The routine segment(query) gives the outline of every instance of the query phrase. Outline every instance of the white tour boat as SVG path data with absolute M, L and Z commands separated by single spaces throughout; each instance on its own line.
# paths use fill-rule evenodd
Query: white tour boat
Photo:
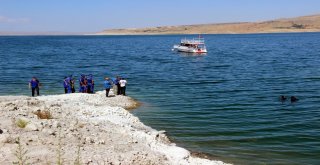
M 207 53 L 207 50 L 205 45 L 204 38 L 201 38 L 201 36 L 197 37 L 199 38 L 189 39 L 182 39 L 180 45 L 174 45 L 173 50 L 181 52 L 192 53 Z

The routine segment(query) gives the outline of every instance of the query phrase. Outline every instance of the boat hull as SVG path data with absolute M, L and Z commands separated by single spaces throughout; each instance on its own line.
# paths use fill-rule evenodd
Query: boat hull
M 207 53 L 207 50 L 204 48 L 195 48 L 183 46 L 177 45 L 175 45 L 173 49 L 173 50 L 181 52 L 192 53 Z

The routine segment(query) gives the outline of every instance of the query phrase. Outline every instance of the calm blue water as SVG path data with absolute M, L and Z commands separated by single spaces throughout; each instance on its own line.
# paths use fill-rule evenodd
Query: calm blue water
M 94 75 L 98 84 L 96 88 L 102 89 L 103 76 L 109 76 L 122 75 L 128 79 L 128 94 L 144 103 L 142 107 L 133 112 L 146 124 L 160 130 L 166 130 L 174 142 L 193 151 L 208 153 L 212 158 L 235 164 L 320 164 L 320 37 L 320 33 L 309 33 L 305 34 L 272 34 L 250 35 L 205 35 L 209 52 L 207 55 L 196 56 L 177 53 L 171 51 L 172 45 L 179 42 L 184 36 L 59 36 L 13 37 L 0 37 L 0 95 L 30 95 L 27 84 L 31 76 L 37 76 L 43 84 L 41 94 L 63 94 L 62 79 L 65 75 L 73 74 L 78 77 L 81 73 Z M 293 105 L 289 102 L 282 103 L 277 100 L 280 95 L 296 96 L 301 100 Z

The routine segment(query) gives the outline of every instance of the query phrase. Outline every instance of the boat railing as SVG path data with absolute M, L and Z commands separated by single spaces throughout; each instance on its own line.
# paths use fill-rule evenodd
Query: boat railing
M 194 44 L 204 44 L 205 43 L 204 38 L 196 38 L 192 39 L 183 39 L 182 38 L 181 43 Z

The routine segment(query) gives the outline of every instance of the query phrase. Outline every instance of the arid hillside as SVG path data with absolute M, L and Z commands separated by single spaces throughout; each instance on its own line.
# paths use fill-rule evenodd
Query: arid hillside
M 258 33 L 274 33 L 297 32 L 320 32 L 320 14 L 318 15 L 306 16 L 294 18 L 280 19 L 268 21 L 258 22 L 248 22 L 232 23 L 210 24 L 192 25 L 170 26 L 143 28 L 115 29 L 109 29 L 102 32 L 97 33 L 97 35 L 121 35 L 158 34 L 235 34 Z

